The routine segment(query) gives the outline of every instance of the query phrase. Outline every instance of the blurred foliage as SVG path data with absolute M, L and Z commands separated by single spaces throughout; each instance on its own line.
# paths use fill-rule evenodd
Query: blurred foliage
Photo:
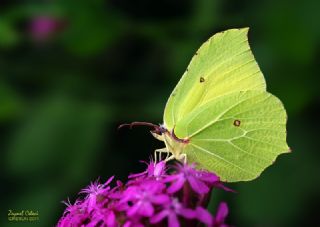
M 0 226 L 53 226 L 65 207 L 59 202 L 70 196 L 72 202 L 78 190 L 100 176 L 104 180 L 113 174 L 124 181 L 129 172 L 139 171 L 143 167 L 137 160 L 146 160 L 154 149 L 164 146 L 153 139 L 146 128 L 116 131 L 117 126 L 122 123 L 138 120 L 160 123 L 166 99 L 182 74 L 195 51 L 208 37 L 219 31 L 235 27 L 250 27 L 250 44 L 267 81 L 268 89 L 282 100 L 288 112 L 288 141 L 293 150 L 292 154 L 279 157 L 275 165 L 269 168 L 255 181 L 230 185 L 237 190 L 236 195 L 217 191 L 210 205 L 215 211 L 217 202 L 222 198 L 230 203 L 230 222 L 238 226 L 315 226 L 319 224 L 318 211 L 320 183 L 318 175 L 320 171 L 317 140 L 319 136 L 319 71 L 317 62 L 320 55 L 320 2 L 316 0 L 294 2 L 287 0 L 253 1 L 189 0 L 140 1 L 67 0 L 45 1 L 3 1 L 0 11 L 0 96 L 1 163 L 1 213 Z M 8 209 L 16 210 L 27 209 L 39 211 L 40 221 L 33 223 L 9 223 L 6 216 Z

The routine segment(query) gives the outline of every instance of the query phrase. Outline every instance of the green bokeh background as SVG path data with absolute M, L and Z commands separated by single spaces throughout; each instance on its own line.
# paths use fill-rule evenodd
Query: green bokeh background
M 210 209 L 214 211 L 219 200 L 227 200 L 230 208 L 229 223 L 239 226 L 319 226 L 320 156 L 319 149 L 320 107 L 319 70 L 320 48 L 320 0 L 292 1 L 286 0 L 254 1 L 167 0 L 161 1 L 97 0 L 12 1 L 7 0 L 1 2 L 0 15 L 0 134 L 1 157 L 0 174 L 0 226 L 54 226 L 65 208 L 60 202 L 68 197 L 74 201 L 79 190 L 100 176 L 103 181 L 112 175 L 124 181 L 128 173 L 140 171 L 144 166 L 137 161 L 148 159 L 153 150 L 163 145 L 153 139 L 146 128 L 116 131 L 119 124 L 136 120 L 161 123 L 165 102 L 198 47 L 213 34 L 219 31 L 236 27 L 250 27 L 249 38 L 252 49 L 267 81 L 268 89 L 282 100 L 288 112 L 288 142 L 293 151 L 290 155 L 283 155 L 255 181 L 228 185 L 239 192 L 235 194 L 218 191 L 214 192 Z M 30 21 L 37 16 L 46 16 L 55 18 L 63 25 L 44 40 L 35 39 L 29 31 Z M 40 220 L 33 223 L 8 223 L 7 214 L 9 209 L 38 211 Z

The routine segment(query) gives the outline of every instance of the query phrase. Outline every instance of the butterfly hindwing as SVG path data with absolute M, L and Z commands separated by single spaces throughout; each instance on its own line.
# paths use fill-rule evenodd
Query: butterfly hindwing
M 278 155 L 289 151 L 286 141 L 286 124 L 287 116 L 284 108 L 280 100 L 268 92 L 260 91 L 240 91 L 216 98 L 191 112 L 178 122 L 174 131 L 177 137 L 182 138 L 189 138 L 189 143 L 183 152 L 187 154 L 188 162 L 197 162 L 201 167 L 216 173 L 225 181 L 240 181 L 251 180 L 259 176 L 264 169 L 273 163 Z

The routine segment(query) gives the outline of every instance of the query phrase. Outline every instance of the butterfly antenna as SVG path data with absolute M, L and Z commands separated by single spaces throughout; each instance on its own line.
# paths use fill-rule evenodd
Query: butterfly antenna
M 152 127 L 155 131 L 159 130 L 159 127 L 161 127 L 157 125 L 152 123 L 146 122 L 131 122 L 133 123 L 128 123 L 122 124 L 118 126 L 118 130 L 124 127 L 130 127 L 128 128 L 132 129 L 132 127 L 137 126 L 145 126 Z

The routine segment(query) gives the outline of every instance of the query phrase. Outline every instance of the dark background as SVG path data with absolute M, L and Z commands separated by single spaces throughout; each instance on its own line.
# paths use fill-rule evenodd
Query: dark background
M 107 1 L 99 0 L 1 1 L 0 16 L 0 169 L 0 226 L 54 226 L 65 208 L 60 202 L 70 197 L 72 203 L 80 189 L 99 177 L 104 180 L 115 174 L 118 179 L 125 180 L 128 173 L 140 171 L 145 167 L 137 161 L 147 160 L 154 149 L 164 146 L 153 139 L 146 128 L 116 131 L 119 124 L 136 120 L 161 123 L 165 102 L 198 47 L 214 33 L 230 28 L 250 27 L 249 40 L 257 60 L 267 80 L 268 90 L 282 100 L 288 112 L 288 143 L 294 152 L 279 157 L 276 163 L 265 171 L 259 179 L 246 183 L 240 182 L 229 186 L 237 190 L 237 194 L 215 191 L 210 208 L 214 213 L 218 201 L 227 200 L 230 207 L 229 223 L 239 226 L 315 226 L 315 222 L 319 223 L 320 184 L 319 147 L 320 110 L 319 106 L 320 0 L 293 1 L 287 0 L 254 1 L 195 1 L 179 0 L 175 1 L 119 0 Z M 39 211 L 40 221 L 32 223 L 14 223 L 6 221 L 9 208 L 17 211 L 21 209 Z

